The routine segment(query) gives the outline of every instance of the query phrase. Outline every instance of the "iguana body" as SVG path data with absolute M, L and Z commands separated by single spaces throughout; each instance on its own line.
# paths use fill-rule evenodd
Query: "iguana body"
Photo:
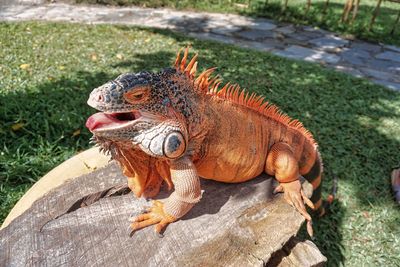
M 197 55 L 187 64 L 188 49 L 181 60 L 179 51 L 174 68 L 166 69 L 159 73 L 142 72 L 137 74 L 124 74 L 93 91 L 88 101 L 89 105 L 103 112 L 91 116 L 85 125 L 94 133 L 95 140 L 105 149 L 111 151 L 112 157 L 120 163 L 128 180 L 128 184 L 137 196 L 153 197 L 157 194 L 164 179 L 170 188 L 174 185 L 175 190 L 164 204 L 156 201 L 151 209 L 135 218 L 132 224 L 133 231 L 156 223 L 156 231 L 160 232 L 165 226 L 186 214 L 202 198 L 199 177 L 230 183 L 244 182 L 265 172 L 276 177 L 280 184 L 276 191 L 284 191 L 284 197 L 292 205 L 308 220 L 308 230 L 311 235 L 311 218 L 305 208 L 304 203 L 316 210 L 323 212 L 320 190 L 322 167 L 317 145 L 312 136 L 301 123 L 281 113 L 278 108 L 264 101 L 263 97 L 247 94 L 236 85 L 227 84 L 220 89 L 221 82 L 217 77 L 209 78 L 214 69 L 208 69 L 195 78 L 197 63 Z M 299 179 L 301 174 L 314 186 L 314 193 L 310 201 L 303 193 Z

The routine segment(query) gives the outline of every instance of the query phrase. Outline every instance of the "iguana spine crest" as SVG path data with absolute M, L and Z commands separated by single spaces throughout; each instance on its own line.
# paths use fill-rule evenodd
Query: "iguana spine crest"
M 304 126 L 301 122 L 296 119 L 293 119 L 283 112 L 275 105 L 266 101 L 264 96 L 260 96 L 255 93 L 250 93 L 243 89 L 237 84 L 226 83 L 220 90 L 219 86 L 223 83 L 218 75 L 212 77 L 211 75 L 216 69 L 215 67 L 207 69 L 200 74 L 196 79 L 194 79 L 197 69 L 198 61 L 197 63 L 198 54 L 195 54 L 186 67 L 189 48 L 185 48 L 182 59 L 179 59 L 183 49 L 180 49 L 177 55 L 174 65 L 177 71 L 180 71 L 186 74 L 190 79 L 194 80 L 197 90 L 207 95 L 229 101 L 238 105 L 246 107 L 267 117 L 290 127 L 300 132 L 307 138 L 309 142 L 316 146 L 318 145 L 312 134 Z

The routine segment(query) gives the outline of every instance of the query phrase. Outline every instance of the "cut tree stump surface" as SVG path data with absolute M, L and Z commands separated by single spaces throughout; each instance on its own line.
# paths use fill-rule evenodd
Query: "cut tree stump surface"
M 152 226 L 129 235 L 129 218 L 140 213 L 146 207 L 150 205 L 149 201 L 135 198 L 126 185 L 126 179 L 114 162 L 106 167 L 74 179 L 54 189 L 33 203 L 31 207 L 9 225 L 0 231 L 0 262 L 6 266 L 241 266 L 320 266 L 327 260 L 311 241 L 301 241 L 293 237 L 304 221 L 303 217 L 283 200 L 282 196 L 273 196 L 273 179 L 264 175 L 245 183 L 235 184 L 228 184 L 202 179 L 203 196 L 201 201 L 182 219 L 168 226 L 162 239 L 156 235 Z M 163 191 L 158 198 L 163 199 L 170 194 Z M 305 190 L 310 196 L 310 187 Z

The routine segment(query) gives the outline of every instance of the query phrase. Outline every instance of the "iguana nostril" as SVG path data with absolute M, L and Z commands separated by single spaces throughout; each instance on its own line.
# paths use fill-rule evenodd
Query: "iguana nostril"
M 101 94 L 98 94 L 97 97 L 97 101 L 99 102 L 103 102 L 104 98 Z

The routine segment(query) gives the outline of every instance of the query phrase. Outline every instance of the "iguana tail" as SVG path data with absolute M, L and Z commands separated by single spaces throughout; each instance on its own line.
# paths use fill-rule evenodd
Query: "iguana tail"
M 329 195 L 328 195 L 327 199 L 323 201 L 323 203 L 324 213 L 320 214 L 320 216 L 324 215 L 325 211 L 327 211 L 329 208 L 332 202 L 336 199 L 337 187 L 337 176 L 334 175 L 333 180 L 333 185 L 331 190 L 331 194 Z
M 317 152 L 317 156 L 311 169 L 306 173 L 302 175 L 313 187 L 313 193 L 310 200 L 312 201 L 316 209 L 314 209 L 319 216 L 323 216 L 325 214 L 326 210 L 330 205 L 333 201 L 336 195 L 337 187 L 337 182 L 334 178 L 334 185 L 331 193 L 326 200 L 323 200 L 321 195 L 322 185 L 322 179 L 323 167 L 321 158 L 319 152 Z

